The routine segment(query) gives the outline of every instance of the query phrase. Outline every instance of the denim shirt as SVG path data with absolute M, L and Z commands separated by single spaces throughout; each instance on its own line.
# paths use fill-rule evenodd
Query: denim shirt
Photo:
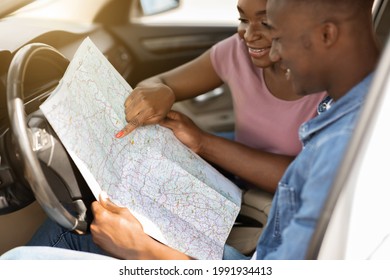
M 257 259 L 304 259 L 312 236 L 325 201 L 344 155 L 347 146 L 354 130 L 355 124 L 366 95 L 368 93 L 373 74 L 370 74 L 341 98 L 332 104 L 329 109 L 301 126 L 299 132 L 303 147 L 302 151 L 290 165 L 279 183 L 270 212 L 266 228 L 264 230 L 257 246 Z

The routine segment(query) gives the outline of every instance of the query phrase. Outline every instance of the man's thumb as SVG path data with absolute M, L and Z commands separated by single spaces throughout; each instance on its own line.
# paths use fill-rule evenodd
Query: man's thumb
M 99 201 L 102 206 L 108 210 L 113 211 L 117 210 L 120 207 L 115 204 L 115 203 L 110 200 L 106 192 L 104 191 L 102 191 L 99 195 Z

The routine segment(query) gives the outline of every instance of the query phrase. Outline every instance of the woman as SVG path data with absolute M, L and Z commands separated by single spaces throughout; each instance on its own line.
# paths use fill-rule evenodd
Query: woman
M 324 97 L 325 93 L 302 97 L 296 94 L 286 76 L 288 71 L 270 61 L 269 52 L 272 41 L 267 27 L 266 0 L 239 0 L 237 6 L 240 17 L 240 22 L 237 34 L 217 44 L 198 58 L 182 66 L 140 82 L 125 102 L 127 125 L 123 130 L 117 133 L 117 137 L 122 138 L 140 125 L 159 123 L 172 129 L 177 137 L 192 150 L 208 161 L 252 184 L 266 191 L 273 193 L 281 176 L 288 165 L 301 149 L 301 144 L 298 138 L 298 129 L 301 124 L 316 115 L 317 106 Z M 235 113 L 235 142 L 201 131 L 187 118 L 178 112 L 169 112 L 174 102 L 189 99 L 222 85 L 226 82 L 231 89 Z

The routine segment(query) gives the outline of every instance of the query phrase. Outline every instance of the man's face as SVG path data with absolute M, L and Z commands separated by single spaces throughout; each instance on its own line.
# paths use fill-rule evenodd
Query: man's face
M 268 0 L 267 4 L 268 22 L 272 30 L 272 37 L 273 41 L 270 53 L 271 60 L 280 62 L 282 68 L 288 69 L 288 78 L 291 79 L 295 89 L 299 94 L 306 95 L 312 93 L 317 92 L 322 90 L 320 81 L 318 79 L 321 75 L 320 71 L 321 58 L 318 57 L 314 37 L 318 26 L 310 15 L 308 7 L 299 7 L 287 0 Z

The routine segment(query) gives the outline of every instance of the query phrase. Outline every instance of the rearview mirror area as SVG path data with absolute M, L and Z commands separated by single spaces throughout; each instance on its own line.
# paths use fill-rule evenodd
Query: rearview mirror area
M 139 5 L 141 8 L 142 14 L 145 16 L 152 15 L 160 13 L 177 8 L 180 4 L 180 0 L 139 0 Z

